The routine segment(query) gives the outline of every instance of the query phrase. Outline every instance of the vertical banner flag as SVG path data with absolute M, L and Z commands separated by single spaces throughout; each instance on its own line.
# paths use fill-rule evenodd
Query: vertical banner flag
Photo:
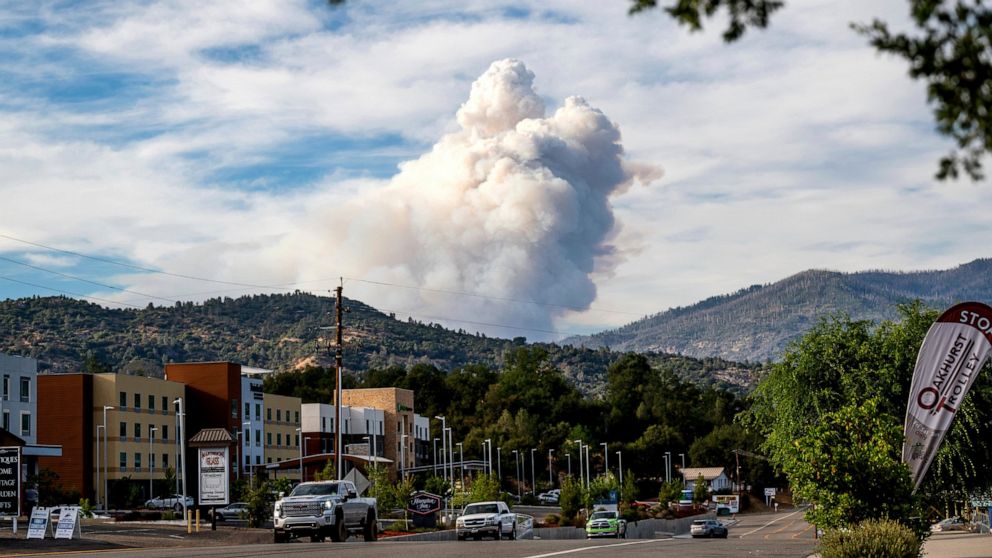
M 992 307 L 976 302 L 957 304 L 942 314 L 929 330 L 919 351 L 910 392 L 905 424 L 905 440 L 903 448 L 903 461 L 908 464 L 914 488 L 918 488 L 945 436 L 964 397 L 992 352 Z

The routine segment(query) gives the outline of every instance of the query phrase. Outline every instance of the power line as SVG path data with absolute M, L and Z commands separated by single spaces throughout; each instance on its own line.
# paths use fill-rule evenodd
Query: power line
M 558 331 L 507 325 L 503 324 L 471 321 L 444 317 L 436 317 L 419 315 L 397 310 L 392 310 L 382 309 L 380 311 L 406 315 L 413 318 L 451 322 L 502 328 L 508 329 L 546 333 L 564 337 L 571 334 Z
M 12 263 L 40 271 L 57 275 L 74 280 L 128 293 L 144 297 L 161 300 L 172 303 L 176 302 L 175 300 L 130 290 L 120 287 L 90 280 L 80 277 L 48 269 L 23 262 L 10 258 L 0 256 L 0 260 L 6 261 Z

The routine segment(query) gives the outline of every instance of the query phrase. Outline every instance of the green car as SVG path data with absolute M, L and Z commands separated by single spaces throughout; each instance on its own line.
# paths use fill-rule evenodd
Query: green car
M 587 538 L 605 537 L 618 538 L 625 538 L 626 532 L 626 521 L 619 517 L 618 513 L 614 511 L 598 511 L 593 513 L 586 524 L 586 534 Z

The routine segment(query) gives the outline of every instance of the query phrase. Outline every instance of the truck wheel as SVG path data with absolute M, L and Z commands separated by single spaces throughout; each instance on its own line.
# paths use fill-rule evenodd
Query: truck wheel
M 173 507 L 173 510 L 177 513 L 182 513 L 183 509 L 181 503 L 175 503 Z
M 347 531 L 344 522 L 343 514 L 337 514 L 335 523 L 331 528 L 330 533 L 330 537 L 333 542 L 343 542 L 347 537 Z
M 372 542 L 377 540 L 377 533 L 378 531 L 376 518 L 374 513 L 370 510 L 367 515 L 363 529 L 363 535 L 366 542 Z
M 500 541 L 502 537 L 502 524 L 500 524 L 497 528 L 495 533 L 494 536 L 494 541 Z
M 510 540 L 516 540 L 517 536 L 517 526 L 514 522 L 512 532 L 511 530 Z
M 289 537 L 287 533 L 281 533 L 278 531 L 273 531 L 273 539 L 274 543 L 279 544 L 288 542 Z
M 313 543 L 317 543 L 324 542 L 325 540 L 325 536 L 322 532 L 318 532 L 310 536 L 310 541 Z

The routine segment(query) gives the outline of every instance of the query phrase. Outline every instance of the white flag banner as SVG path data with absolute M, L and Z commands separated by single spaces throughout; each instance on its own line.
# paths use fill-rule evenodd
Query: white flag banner
M 909 466 L 914 487 L 918 488 L 951 425 L 963 399 L 992 352 L 992 308 L 982 303 L 969 302 L 956 305 L 942 314 L 929 330 L 921 347 L 914 372 L 906 415 L 903 459 Z

